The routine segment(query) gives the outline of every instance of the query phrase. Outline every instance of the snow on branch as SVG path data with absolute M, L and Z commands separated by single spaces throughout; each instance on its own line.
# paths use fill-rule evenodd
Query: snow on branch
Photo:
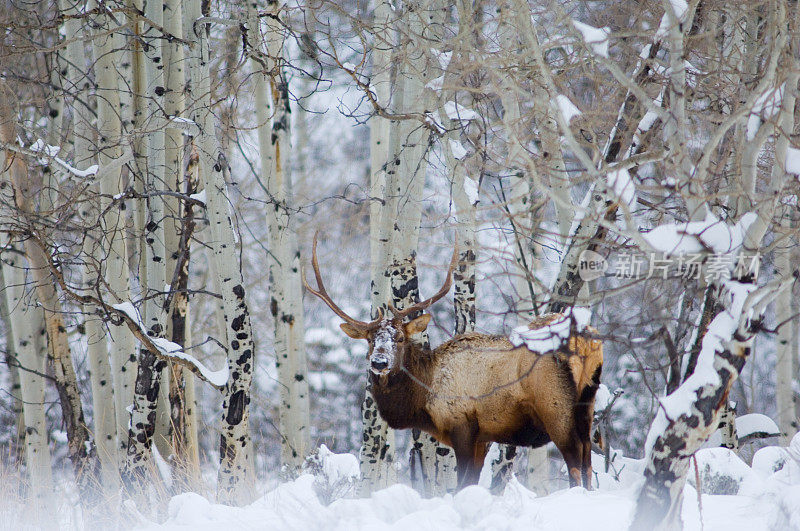
M 74 291 L 67 283 L 62 272 L 54 261 L 48 260 L 47 264 L 51 273 L 57 284 L 65 294 L 82 304 L 89 304 L 97 306 L 105 311 L 121 318 L 129 328 L 136 338 L 140 340 L 148 350 L 158 356 L 180 364 L 205 381 L 218 388 L 224 387 L 228 380 L 228 367 L 215 371 L 208 368 L 192 356 L 182 352 L 181 346 L 162 338 L 160 341 L 147 335 L 147 331 L 138 311 L 132 303 L 127 302 L 111 305 L 92 295 L 82 295 Z M 29 237 L 29 241 L 36 245 L 43 251 L 47 252 L 48 246 L 33 232 Z
M 627 205 L 629 209 L 632 209 L 636 201 L 636 191 L 635 186 L 627 169 L 623 168 L 610 171 L 606 176 L 607 183 L 610 190 L 619 202 Z
M 565 122 L 569 124 L 572 118 L 581 114 L 581 112 L 575 104 L 566 96 L 559 94 L 556 98 L 559 109 L 564 118 Z
M 667 225 L 661 225 L 642 235 L 645 241 L 656 250 L 670 254 L 693 253 L 705 251 L 715 253 L 733 253 L 742 246 L 746 232 L 750 226 L 757 218 L 757 214 L 751 212 L 746 214 L 734 225 L 728 224 L 716 217 L 711 211 L 707 209 L 706 218 L 702 221 L 689 222 Z
M 751 283 L 731 279 L 723 282 L 719 299 L 724 308 L 711 322 L 703 339 L 695 371 L 673 393 L 660 399 L 660 407 L 648 433 L 645 445 L 645 453 L 649 456 L 658 438 L 665 434 L 670 425 L 677 426 L 681 419 L 686 426 L 686 432 L 691 431 L 691 419 L 697 415 L 704 416 L 708 413 L 698 409 L 697 403 L 704 399 L 713 397 L 719 390 L 721 384 L 719 368 L 717 364 L 718 358 L 723 364 L 727 362 L 721 359 L 720 355 L 727 352 L 736 355 L 734 346 L 746 344 L 752 319 L 761 315 L 766 308 L 767 303 L 776 297 L 779 292 L 791 285 L 793 279 L 772 282 L 761 287 Z M 703 438 L 698 445 L 711 435 L 711 432 L 695 434 Z M 707 429 L 716 429 L 716 426 L 708 426 Z
M 96 164 L 90 166 L 83 170 L 76 168 L 61 158 L 57 156 L 60 151 L 60 147 L 47 144 L 41 139 L 36 140 L 31 146 L 27 148 L 23 146 L 22 140 L 18 138 L 17 141 L 19 145 L 0 143 L 0 149 L 5 149 L 28 156 L 37 158 L 40 164 L 46 164 L 51 161 L 64 170 L 68 175 L 81 178 L 90 178 L 95 181 L 102 179 L 108 173 L 118 170 L 124 165 L 133 160 L 132 150 L 128 147 L 125 148 L 121 156 L 109 162 L 101 167 Z
M 190 119 L 184 117 L 174 116 L 168 116 L 166 124 L 169 127 L 173 127 L 182 130 L 186 135 L 194 137 L 198 136 L 201 132 L 197 123 Z
M 752 108 L 747 122 L 746 131 L 747 140 L 753 140 L 761 127 L 761 125 L 775 116 L 780 112 L 784 93 L 785 83 L 777 87 L 770 87 L 758 96 Z
M 656 33 L 656 39 L 663 39 L 669 34 L 670 24 L 682 22 L 688 10 L 688 3 L 684 0 L 668 0 L 669 6 L 661 20 L 659 27 Z
M 556 350 L 568 340 L 572 331 L 572 325 L 575 324 L 575 329 L 579 333 L 585 330 L 589 323 L 591 316 L 591 311 L 587 308 L 574 307 L 565 311 L 563 315 L 547 325 L 533 329 L 526 325 L 515 328 L 508 337 L 513 345 L 518 347 L 523 344 L 533 352 L 543 353 Z
M 610 30 L 608 27 L 598 28 L 589 25 L 572 19 L 572 24 L 581 34 L 587 46 L 589 46 L 593 53 L 604 58 L 608 58 L 608 51 Z
M 791 173 L 800 178 L 800 149 L 793 148 L 791 147 L 787 147 L 787 151 L 784 163 L 784 168 L 787 173 Z
M 735 424 L 738 440 L 742 443 L 752 440 L 780 436 L 781 432 L 774 420 L 763 414 L 754 413 L 740 416 L 735 419 Z M 721 446 L 722 438 L 718 429 L 707 442 L 704 446 L 710 448 Z
M 184 366 L 188 366 L 190 370 L 215 387 L 220 388 L 226 384 L 229 374 L 227 364 L 220 370 L 211 370 L 194 357 L 184 352 L 181 346 L 164 338 L 148 336 L 146 327 L 136 307 L 129 300 L 122 303 L 112 305 L 112 308 L 124 314 L 133 322 L 140 332 L 135 334 L 145 345 L 148 349 L 172 361 L 177 362 Z M 146 337 L 147 341 L 141 338 L 142 334 Z
M 29 147 L 30 151 L 36 154 L 45 156 L 39 159 L 41 163 L 46 163 L 47 159 L 51 159 L 69 173 L 80 178 L 84 178 L 96 175 L 99 169 L 98 165 L 92 165 L 84 170 L 79 170 L 57 156 L 60 150 L 59 147 L 46 144 L 43 140 L 38 139 Z

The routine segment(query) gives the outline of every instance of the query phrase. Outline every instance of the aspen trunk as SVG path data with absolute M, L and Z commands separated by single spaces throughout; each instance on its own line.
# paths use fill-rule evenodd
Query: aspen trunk
M 267 47 L 268 55 L 277 59 L 277 72 L 267 80 L 263 72 L 256 72 L 256 100 L 262 180 L 266 185 L 271 202 L 266 213 L 270 245 L 269 268 L 270 272 L 271 308 L 274 325 L 274 343 L 281 395 L 281 405 L 279 409 L 279 428 L 282 440 L 281 461 L 284 472 L 292 477 L 300 468 L 310 448 L 308 386 L 306 375 L 306 359 L 303 331 L 302 293 L 299 274 L 299 252 L 294 226 L 295 222 L 290 213 L 292 205 L 291 142 L 291 113 L 287 79 L 281 67 L 285 52 L 282 25 L 276 20 L 283 17 L 281 1 L 270 7 L 275 18 L 268 19 Z M 260 30 L 255 13 L 251 8 L 247 38 L 254 53 L 260 50 Z M 254 66 L 259 67 L 258 61 L 253 60 Z M 267 97 L 267 89 L 271 97 L 271 103 Z
M 477 189 L 478 183 L 467 175 L 473 154 L 463 155 L 459 153 L 459 158 L 454 154 L 453 145 L 465 150 L 461 144 L 461 128 L 453 122 L 444 110 L 444 103 L 457 100 L 454 91 L 443 90 L 439 103 L 439 118 L 449 132 L 442 140 L 443 152 L 448 173 L 453 177 L 452 198 L 456 213 L 457 221 L 456 244 L 459 250 L 459 262 L 453 273 L 454 294 L 453 298 L 455 322 L 454 331 L 456 335 L 475 331 L 476 321 L 476 256 L 477 252 L 476 231 L 476 207 L 466 190 L 467 180 Z M 453 56 L 460 62 L 468 59 L 471 48 L 477 44 L 472 37 L 472 2 L 458 1 L 460 46 L 453 51 Z M 451 86 L 455 83 L 463 84 L 458 73 L 449 65 L 444 74 L 444 86 Z M 447 487 L 452 487 L 453 477 L 446 477 Z M 452 458 L 442 463 L 445 467 L 452 467 Z
M 98 162 L 102 168 L 123 154 L 120 94 L 118 67 L 124 55 L 119 51 L 122 46 L 120 34 L 115 32 L 109 35 L 99 35 L 94 43 L 97 89 L 101 97 L 97 98 L 97 126 L 99 139 Z M 130 300 L 128 255 L 126 243 L 124 203 L 111 207 L 111 198 L 121 193 L 124 187 L 120 170 L 108 171 L 100 181 L 100 210 L 105 213 L 100 221 L 102 229 L 101 245 L 105 255 L 100 264 L 100 271 L 111 292 L 111 298 L 116 302 Z M 136 368 L 136 348 L 133 335 L 126 326 L 109 328 L 110 348 L 109 352 L 113 389 L 113 407 L 117 434 L 116 449 L 113 454 L 119 466 L 123 462 L 126 451 L 129 414 L 128 408 L 132 404 L 134 379 Z M 114 23 L 109 17 L 102 17 L 100 21 L 103 29 Z
M 419 296 L 417 285 L 416 255 L 421 219 L 421 201 L 428 165 L 429 131 L 414 121 L 404 120 L 399 122 L 391 135 L 390 154 L 397 161 L 392 169 L 387 171 L 387 190 L 391 199 L 383 213 L 397 217 L 393 226 L 392 251 L 392 263 L 389 269 L 391 287 L 396 307 L 401 308 L 416 301 Z M 427 39 L 442 38 L 436 33 L 441 30 L 445 9 L 438 1 L 420 2 L 409 3 L 406 21 L 411 41 L 406 59 L 398 68 L 395 97 L 392 107 L 400 112 L 419 112 L 433 107 L 436 103 L 436 93 L 426 86 L 439 72 L 432 67 L 433 58 L 427 52 Z M 419 456 L 425 492 L 433 496 L 455 486 L 455 459 L 452 449 L 439 443 L 433 438 L 414 429 L 412 433 L 412 456 Z M 427 344 L 427 334 L 422 333 L 418 340 Z
M 188 36 L 193 45 L 190 59 L 191 71 L 189 89 L 197 104 L 191 109 L 191 117 L 202 131 L 197 139 L 201 177 L 206 194 L 206 208 L 209 221 L 209 244 L 213 250 L 213 259 L 220 292 L 224 303 L 228 352 L 229 379 L 223 391 L 223 410 L 217 497 L 221 503 L 238 504 L 247 503 L 253 497 L 252 471 L 248 470 L 247 457 L 251 444 L 248 428 L 250 393 L 254 360 L 254 345 L 241 268 L 238 262 L 237 242 L 229 212 L 224 171 L 226 167 L 214 137 L 214 121 L 210 106 L 210 85 L 208 31 L 206 23 L 193 24 Z M 195 21 L 201 17 L 199 2 L 192 2 L 185 6 L 187 20 Z
M 9 450 L 11 463 L 22 463 L 25 458 L 25 439 L 26 427 L 21 395 L 20 371 L 18 365 L 18 355 L 16 351 L 16 341 L 13 331 L 11 308 L 15 308 L 9 301 L 10 291 L 0 295 L 0 319 L 2 319 L 5 344 L 5 350 L 4 359 L 9 371 L 9 378 L 12 414 L 15 421 L 15 435 L 12 440 L 13 447 Z M 7 287 L 11 285 L 11 280 L 5 278 L 2 267 L 0 267 L 0 285 Z
M 751 289 L 756 280 L 751 277 L 734 278 L 724 284 L 732 287 L 729 294 L 720 297 L 720 308 L 709 325 L 709 330 L 728 321 L 732 317 L 737 325 L 730 338 L 719 338 L 719 328 L 715 329 L 716 335 L 703 337 L 703 350 L 696 364 L 705 363 L 706 374 L 712 366 L 718 377 L 701 379 L 697 383 L 688 378 L 674 393 L 691 393 L 692 407 L 667 419 L 660 410 L 656 431 L 652 428 L 647 440 L 652 441 L 646 458 L 645 481 L 639 493 L 631 529 L 679 529 L 684 487 L 690 458 L 718 427 L 720 417 L 726 406 L 730 387 L 739 375 L 751 351 L 756 331 L 747 317 L 754 303 L 749 306 L 740 304 L 741 293 Z M 786 35 L 783 28 L 786 18 L 785 4 L 778 3 L 774 20 L 780 21 L 775 28 L 778 49 L 784 51 L 787 62 L 786 89 L 777 121 L 775 145 L 775 160 L 765 200 L 759 204 L 755 220 L 744 233 L 744 249 L 759 249 L 773 217 L 778 212 L 780 193 L 787 179 L 785 163 L 789 142 L 788 132 L 794 130 L 795 93 L 800 75 L 796 67 L 796 55 L 799 43 L 794 39 L 790 47 L 786 47 Z M 792 14 L 795 24 L 800 10 Z
M 117 428 L 108 349 L 102 323 L 94 314 L 94 308 L 87 305 L 84 309 L 84 328 L 87 346 L 94 417 L 94 435 L 97 446 L 97 455 L 100 461 L 103 487 L 109 492 L 116 492 L 118 484 Z M 71 87 L 75 90 L 72 108 L 73 116 L 72 137 L 74 150 L 73 161 L 86 167 L 95 161 L 94 151 L 92 118 L 89 114 L 89 89 L 90 85 L 83 41 L 72 41 L 67 47 L 68 66 L 61 84 Z M 107 85 L 98 87 L 98 129 L 99 153 L 108 147 L 115 152 L 106 152 L 101 163 L 120 156 L 116 147 L 120 133 L 113 134 L 108 125 L 109 115 L 117 116 L 119 104 L 109 113 L 109 108 L 118 98 L 118 86 L 107 84 L 111 73 L 113 57 L 108 55 L 115 47 L 111 42 L 114 38 L 113 34 L 99 39 L 95 44 L 99 49 L 96 65 L 96 73 Z M 84 289 L 91 290 L 99 281 L 94 265 L 105 263 L 102 249 L 97 243 L 101 238 L 96 230 L 89 230 L 84 237 L 83 250 L 87 257 L 86 263 L 82 269 Z M 83 29 L 80 19 L 69 18 L 64 24 L 68 39 L 79 39 Z M 90 202 L 85 202 L 80 210 L 80 214 L 88 226 L 92 226 L 100 210 Z M 48 193 L 43 196 L 44 203 L 51 203 L 55 188 L 51 184 L 45 187 Z M 77 8 L 61 2 L 66 14 L 75 14 Z M 49 210 L 51 205 L 43 203 L 44 210 Z
M 798 429 L 798 421 L 795 410 L 796 406 L 795 394 L 793 388 L 796 373 L 795 368 L 795 361 L 798 355 L 793 338 L 796 333 L 796 317 L 782 323 L 776 338 L 776 397 L 777 421 L 781 434 L 780 445 L 787 446 Z M 792 273 L 793 266 L 790 255 L 793 249 L 777 247 L 775 251 L 775 265 L 778 273 L 785 279 Z M 775 313 L 780 322 L 788 316 L 795 316 L 792 312 L 792 304 L 793 296 L 791 290 L 786 290 L 778 295 L 775 304 Z M 788 225 L 788 213 L 782 219 L 784 227 Z M 792 227 L 786 227 L 788 231 Z
M 368 377 L 366 395 L 361 407 L 362 425 L 362 443 L 359 454 L 361 477 L 360 492 L 363 497 L 369 495 L 372 491 L 387 487 L 395 482 L 395 433 L 379 415 L 376 404 L 371 393 Z M 371 314 L 374 319 L 380 307 L 385 315 L 390 295 L 388 278 L 385 274 L 390 262 L 389 244 L 392 218 L 382 202 L 375 200 L 370 203 Z M 386 168 L 389 163 L 390 121 L 375 115 L 370 122 L 370 194 L 373 198 L 386 197 Z M 388 106 L 391 96 L 391 52 L 376 41 L 372 48 L 372 84 L 379 102 Z M 385 0 L 374 0 L 373 29 L 375 35 L 384 33 L 391 42 L 392 29 L 390 25 L 391 7 Z
M 163 298 L 155 293 L 163 291 L 166 280 L 164 266 L 166 255 L 164 236 L 164 203 L 162 197 L 153 193 L 161 190 L 161 180 L 165 166 L 164 133 L 162 128 L 158 127 L 145 136 L 146 166 L 137 169 L 145 169 L 146 175 L 137 177 L 144 180 L 144 190 L 150 195 L 147 199 L 147 215 L 144 234 L 139 237 L 144 238 L 144 259 L 146 275 L 140 280 L 146 298 L 143 316 L 148 335 L 155 337 L 163 337 L 164 331 Z M 126 484 L 134 495 L 141 493 L 152 469 L 152 444 L 156 426 L 158 400 L 161 384 L 161 376 L 167 364 L 154 353 L 141 348 L 138 358 L 138 363 L 128 435 L 128 444 L 124 475 Z M 146 48 L 142 57 L 145 77 L 144 93 L 147 97 L 147 116 L 150 121 L 163 116 L 160 107 L 164 84 L 161 46 L 155 29 L 148 24 L 143 35 Z M 162 4 L 146 3 L 144 15 L 156 24 L 161 25 L 163 18 Z M 137 26 L 142 22 L 134 21 Z
M 13 363 L 10 367 L 17 365 L 21 368 L 19 372 L 19 395 L 22 405 L 20 415 L 24 420 L 24 454 L 32 502 L 47 507 L 48 499 L 52 492 L 51 462 L 48 440 L 45 409 L 45 389 L 46 353 L 39 350 L 36 336 L 38 332 L 35 325 L 38 321 L 36 314 L 39 310 L 33 306 L 30 296 L 32 289 L 26 277 L 26 267 L 22 255 L 13 250 L 9 252 L 4 252 L 2 258 L 2 270 L 5 288 L 4 296 L 8 310 L 11 329 L 6 331 L 6 337 L 14 340 L 7 345 L 8 351 L 14 353 Z
M 184 369 L 179 365 L 172 363 L 170 373 L 169 395 L 171 431 L 171 445 L 174 451 L 173 471 L 185 478 L 184 485 L 196 484 L 199 479 L 199 457 L 197 445 L 196 407 L 194 403 L 194 375 Z M 173 248 L 178 249 L 173 265 L 174 272 L 177 276 L 172 287 L 170 313 L 168 324 L 171 341 L 182 346 L 191 345 L 191 336 L 188 290 L 190 250 L 190 243 L 194 229 L 194 209 L 191 204 L 185 203 L 181 217 L 182 222 L 179 231 L 179 240 Z M 196 192 L 196 178 L 197 156 L 192 156 L 185 172 L 185 187 L 183 191 L 187 196 Z M 166 268 L 169 275 L 170 268 Z
M 170 461 L 174 468 L 181 469 L 184 458 L 177 454 L 184 448 L 174 446 L 173 442 L 183 441 L 184 435 L 174 433 L 176 429 L 184 430 L 183 416 L 184 372 L 177 364 L 169 363 L 161 377 L 165 383 L 161 387 L 156 425 L 155 441 L 162 457 L 171 456 Z M 164 111 L 168 117 L 182 118 L 184 108 L 183 93 L 185 82 L 183 44 L 176 39 L 183 39 L 182 5 L 180 0 L 169 0 L 163 4 L 164 30 L 176 38 L 162 44 L 162 54 L 165 73 Z M 164 232 L 166 254 L 164 262 L 165 274 L 165 284 L 172 288 L 167 296 L 171 307 L 164 308 L 168 313 L 165 323 L 165 336 L 175 342 L 173 326 L 178 300 L 184 301 L 185 294 L 178 294 L 174 284 L 177 264 L 179 259 L 182 222 L 181 202 L 175 197 L 167 196 L 164 200 L 166 218 Z M 182 128 L 167 127 L 165 131 L 165 163 L 162 174 L 162 185 L 172 192 L 183 192 L 184 169 L 183 160 L 184 145 Z

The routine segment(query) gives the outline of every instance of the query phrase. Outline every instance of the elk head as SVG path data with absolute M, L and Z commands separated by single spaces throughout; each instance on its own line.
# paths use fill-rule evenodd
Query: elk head
M 391 302 L 387 306 L 392 314 L 392 318 L 384 317 L 383 308 L 378 308 L 378 317 L 370 322 L 359 321 L 349 316 L 332 301 L 325 288 L 322 279 L 316 253 L 317 236 L 315 233 L 312 249 L 312 265 L 318 289 L 311 288 L 303 274 L 303 281 L 307 290 L 318 297 L 340 317 L 345 321 L 339 326 L 350 337 L 356 339 L 366 339 L 369 345 L 368 358 L 371 372 L 379 376 L 385 375 L 394 369 L 401 368 L 411 346 L 410 337 L 426 329 L 432 317 L 428 314 L 423 314 L 405 324 L 404 319 L 418 311 L 423 311 L 440 299 L 449 291 L 452 283 L 452 273 L 457 263 L 458 253 L 455 247 L 444 284 L 438 292 L 430 298 L 400 310 L 396 309 Z

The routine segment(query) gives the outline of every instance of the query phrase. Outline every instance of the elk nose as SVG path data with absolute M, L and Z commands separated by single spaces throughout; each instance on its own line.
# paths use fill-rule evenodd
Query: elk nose
M 383 359 L 376 359 L 371 362 L 371 364 L 373 369 L 377 371 L 381 371 L 385 370 L 388 366 L 388 364 L 387 360 Z

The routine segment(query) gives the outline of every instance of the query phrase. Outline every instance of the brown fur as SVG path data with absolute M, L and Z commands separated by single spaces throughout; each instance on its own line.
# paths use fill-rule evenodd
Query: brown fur
M 537 447 L 553 440 L 569 466 L 570 484 L 581 484 L 590 489 L 591 470 L 590 435 L 594 400 L 602 364 L 602 343 L 591 337 L 595 330 L 571 337 L 562 351 L 537 354 L 524 347 L 514 347 L 506 337 L 471 333 L 457 336 L 431 351 L 401 336 L 420 331 L 420 318 L 408 324 L 392 323 L 399 332 L 394 366 L 381 376 L 371 372 L 372 392 L 382 417 L 395 429 L 417 428 L 426 431 L 443 443 L 453 447 L 458 461 L 459 486 L 477 483 L 488 443 L 494 442 Z M 531 323 L 531 329 L 545 326 L 557 318 L 559 314 L 549 314 Z M 366 334 L 370 347 L 372 355 L 372 336 Z

